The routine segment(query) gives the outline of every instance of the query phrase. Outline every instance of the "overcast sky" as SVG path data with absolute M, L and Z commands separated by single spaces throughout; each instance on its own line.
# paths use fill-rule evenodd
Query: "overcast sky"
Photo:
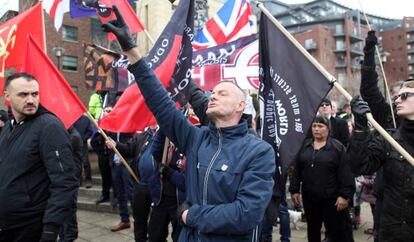
M 395 18 L 401 19 L 404 16 L 410 16 L 414 17 L 414 1 L 412 0 L 352 0 L 333 0 L 336 2 L 348 7 L 355 9 L 355 8 L 360 9 L 359 1 L 361 2 L 364 9 L 367 13 L 376 15 L 384 17 Z M 279 0 L 288 4 L 299 3 L 303 3 L 310 2 L 310 0 Z

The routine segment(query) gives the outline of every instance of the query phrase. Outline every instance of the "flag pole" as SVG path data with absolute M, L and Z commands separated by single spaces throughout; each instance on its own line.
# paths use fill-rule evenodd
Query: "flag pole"
M 47 41 L 46 37 L 45 24 L 44 13 L 43 6 L 40 6 L 41 10 L 41 16 L 43 32 L 44 46 L 45 53 L 47 53 Z M 39 1 L 41 5 L 43 4 L 43 0 Z
M 130 174 L 138 184 L 139 182 L 139 180 L 137 176 L 133 170 L 131 168 L 127 162 L 123 157 L 115 146 L 113 149 L 114 152 L 119 156 L 121 161 L 123 164 L 127 169 Z M 97 122 L 92 116 L 89 111 L 85 113 L 91 122 L 97 127 L 100 132 L 100 133 L 104 138 L 107 141 L 111 139 L 106 135 L 106 134 L 99 126 Z
M 163 165 L 167 164 L 166 159 L 167 161 L 167 155 L 169 142 L 169 138 L 167 137 L 165 137 L 164 147 L 163 152 L 162 160 L 162 164 L 165 164 Z
M 144 32 L 149 40 L 150 40 L 151 44 L 154 45 L 154 41 L 152 37 L 150 36 L 149 32 L 145 29 L 144 28 Z
M 153 45 L 154 45 L 154 41 L 150 34 L 144 26 L 144 29 L 143 30 L 146 36 L 151 43 Z M 141 12 L 142 6 L 142 2 L 144 1 L 140 1 L 139 5 L 140 3 L 139 7 L 137 3 L 136 6 L 136 14 L 138 14 L 138 10 L 139 8 Z M 138 37 L 137 40 L 138 42 Z
M 262 3 L 257 0 L 254 0 L 257 6 L 269 19 L 283 34 L 287 38 L 288 38 L 303 55 L 324 75 L 335 88 L 337 88 L 340 93 L 345 96 L 348 101 L 352 101 L 352 96 L 345 90 L 327 70 L 309 54 L 299 42 L 283 27 L 265 7 Z M 368 120 L 373 126 L 393 147 L 397 151 L 414 167 L 414 160 L 408 152 L 397 142 L 376 122 L 371 113 L 367 113 L 366 116 Z
M 390 92 L 388 85 L 387 79 L 384 68 L 382 62 L 378 46 L 376 44 L 375 46 L 376 54 L 378 58 L 378 62 L 380 66 L 381 71 L 384 79 L 384 83 L 386 91 L 387 92 L 385 92 L 388 98 L 388 102 L 390 107 L 392 117 L 394 128 L 396 128 L 396 122 L 394 114 L 394 110 L 392 106 L 392 102 Z M 369 30 L 373 30 L 372 29 L 366 14 L 363 8 L 362 3 L 360 0 L 358 0 L 360 7 L 368 26 Z

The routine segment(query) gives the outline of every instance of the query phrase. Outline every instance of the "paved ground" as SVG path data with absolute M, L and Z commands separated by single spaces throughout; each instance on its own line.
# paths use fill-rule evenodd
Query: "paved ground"
M 109 228 L 119 222 L 119 216 L 114 214 L 94 212 L 78 210 L 79 236 L 78 242 L 125 242 L 133 241 L 133 228 L 114 233 Z M 372 226 L 372 218 L 368 204 L 364 203 L 361 210 L 363 220 L 361 226 L 358 230 L 354 230 L 354 236 L 355 242 L 373 241 L 372 236 L 366 235 L 362 232 L 367 228 Z M 292 235 L 291 242 L 303 242 L 307 241 L 306 236 L 306 224 L 302 223 L 299 225 L 301 226 L 300 230 L 292 229 Z M 278 229 L 274 228 L 274 241 L 279 241 L 278 237 Z

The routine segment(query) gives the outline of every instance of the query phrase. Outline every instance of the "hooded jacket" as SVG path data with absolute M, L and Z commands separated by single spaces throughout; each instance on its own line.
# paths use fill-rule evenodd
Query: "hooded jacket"
M 267 143 L 248 133 L 248 127 L 246 121 L 232 127 L 216 128 L 212 123 L 207 127 L 200 128 L 192 126 L 184 115 L 178 110 L 166 91 L 144 60 L 141 60 L 127 68 L 133 73 L 147 105 L 155 116 L 162 131 L 184 154 L 187 158 L 186 167 L 186 183 L 187 201 L 192 204 L 187 214 L 187 219 L 180 235 L 179 241 L 257 241 L 257 227 L 262 221 L 266 206 L 270 200 L 274 182 L 272 178 L 275 168 L 275 156 L 272 147 Z
M 62 224 L 71 208 L 78 186 L 78 182 L 74 174 L 75 163 L 73 159 L 70 138 L 63 125 L 58 118 L 40 106 L 38 110 L 34 115 L 27 117 L 18 124 L 12 125 L 11 120 L 7 123 L 0 136 L 0 230 L 6 230 L 27 225 L 43 217 L 43 225 L 51 224 L 58 225 Z

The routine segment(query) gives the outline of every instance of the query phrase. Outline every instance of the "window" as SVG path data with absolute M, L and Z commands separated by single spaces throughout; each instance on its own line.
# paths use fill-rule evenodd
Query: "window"
M 404 68 L 402 67 L 400 67 L 400 72 L 404 72 Z
M 328 38 L 324 38 L 324 45 L 325 47 L 328 46 Z
M 65 25 L 63 25 L 62 33 L 63 37 L 64 40 L 71 41 L 78 41 L 78 28 L 76 27 Z
M 77 71 L 78 67 L 78 58 L 75 56 L 62 56 L 62 69 L 64 70 Z
M 400 35 L 398 35 L 398 40 L 401 40 L 402 38 L 402 36 Z
M 339 50 L 344 50 L 345 48 L 345 44 L 344 40 L 337 40 L 336 43 L 336 49 Z

